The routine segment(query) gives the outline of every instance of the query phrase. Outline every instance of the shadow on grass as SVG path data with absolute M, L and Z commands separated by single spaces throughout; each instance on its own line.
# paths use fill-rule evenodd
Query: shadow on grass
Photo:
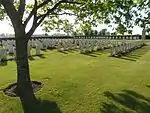
M 130 111 L 123 108 L 119 108 L 118 106 L 111 102 L 107 103 L 109 102 L 105 103 L 102 103 L 102 108 L 99 110 L 103 113 L 133 113 L 135 112 L 130 112 Z
M 67 50 L 59 51 L 58 52 L 66 54 L 73 53 L 77 52 L 79 50 L 75 49 L 71 49 Z
M 118 57 L 119 56 L 113 58 L 116 58 L 125 60 L 132 61 L 136 61 L 137 59 L 132 58 L 124 56 Z
M 137 59 L 128 57 L 123 57 L 119 58 L 122 59 L 130 61 L 137 61 Z
M 31 106 L 32 105 L 28 106 L 24 106 L 24 113 L 61 113 L 60 109 L 59 108 L 56 103 L 56 102 L 51 101 L 47 100 L 36 100 L 36 103 Z
M 145 55 L 150 49 L 150 45 L 147 45 L 143 46 L 143 47 L 136 50 L 131 53 L 131 55 L 136 56 L 140 56 L 138 57 Z
M 150 85 L 144 85 L 148 88 L 150 88 Z
M 98 50 L 98 52 L 102 54 L 106 54 L 110 53 L 110 49 L 108 48 L 104 48 L 106 49 Z
M 79 49 L 75 49 L 77 48 L 73 49 L 70 51 L 77 52 L 79 51 Z
M 43 55 L 45 54 L 42 54 L 38 55 L 33 55 L 28 57 L 29 60 L 31 61 L 36 60 L 35 57 L 38 57 L 43 59 L 47 58 Z M 17 59 L 13 58 L 8 58 L 6 61 L 0 62 L 0 66 L 7 66 L 8 61 L 15 61 Z
M 47 58 L 43 55 L 45 54 L 41 54 L 39 55 L 35 55 L 41 58 Z
M 150 45 L 146 45 L 141 48 L 135 50 L 130 53 L 124 55 L 120 57 L 114 57 L 117 58 L 130 61 L 136 61 L 142 57 L 144 55 L 150 50 Z
M 81 54 L 86 55 L 92 57 L 97 57 L 97 56 L 91 53 L 83 53 Z
M 2 61 L 1 63 L 0 61 L 0 66 L 7 66 L 7 61 Z
M 103 54 L 97 51 L 95 52 L 91 53 L 97 55 L 101 55 Z
M 27 58 L 31 61 L 35 60 L 36 59 L 32 56 L 30 56 Z
M 69 52 L 65 51 L 57 51 L 64 54 L 69 54 Z
M 74 53 L 78 51 L 74 49 L 70 49 L 68 50 L 64 50 L 69 53 Z
M 129 90 L 123 90 L 121 91 L 123 92 L 114 94 L 108 91 L 104 92 L 104 96 L 108 98 L 108 101 L 102 103 L 102 107 L 100 109 L 101 112 L 104 113 L 149 113 L 150 111 L 150 99 L 136 92 Z
M 41 49 L 41 51 L 47 52 L 47 50 L 45 49 Z
M 106 50 L 96 50 L 98 51 L 94 51 L 89 53 L 83 53 L 83 55 L 87 55 L 93 57 L 97 57 L 103 54 L 107 54 Z
M 0 61 L 0 67 L 3 66 L 7 66 L 8 65 L 8 61 L 12 61 L 16 59 L 12 58 L 9 58 L 9 59 L 2 61 Z
M 35 57 L 37 57 L 45 59 L 46 57 L 45 58 L 44 54 L 39 54 L 41 55 L 33 55 L 28 57 L 28 59 L 32 61 L 33 60 L 35 60 L 34 56 Z
M 51 51 L 56 49 L 56 47 L 48 47 L 47 50 L 51 50 Z
M 57 102 L 46 100 L 37 99 L 34 93 L 38 91 L 36 91 L 36 86 L 37 88 L 39 84 L 37 85 L 36 83 L 33 87 L 33 80 L 32 82 L 30 81 L 29 80 L 27 84 L 26 82 L 26 87 L 29 89 L 26 89 L 26 92 L 23 92 L 20 90 L 21 91 L 20 94 L 18 89 L 18 95 L 20 99 L 24 113 L 61 113 L 60 109 L 59 108 L 56 103 Z M 37 82 L 41 84 L 43 83 Z

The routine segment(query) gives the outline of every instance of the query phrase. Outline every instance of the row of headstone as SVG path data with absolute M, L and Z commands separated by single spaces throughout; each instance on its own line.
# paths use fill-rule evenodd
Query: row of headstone
M 123 43 L 120 45 L 115 45 L 114 47 L 114 45 L 111 47 L 110 56 L 122 56 L 124 54 L 129 53 L 136 49 L 143 47 L 145 44 L 141 41 L 137 41 L 137 42 Z
M 57 50 L 60 51 L 67 51 L 65 50 L 69 51 L 68 50 L 76 49 L 78 45 L 77 46 L 77 42 L 76 44 L 74 40 L 70 40 L 62 39 L 60 40 L 58 40 L 58 42 L 56 46 Z
M 109 48 L 113 45 L 118 45 L 120 43 L 121 45 L 121 42 L 116 40 L 104 39 L 61 39 L 57 40 L 57 43 L 55 44 L 58 51 L 64 51 L 78 48 L 80 49 L 80 53 L 85 53 L 92 52 L 105 49 Z
M 113 42 L 109 40 L 105 39 L 101 40 L 95 39 L 91 39 L 93 40 L 85 40 L 81 41 L 79 45 L 80 47 L 80 53 L 84 54 L 85 53 L 89 53 L 97 51 L 106 49 L 110 48 L 112 44 L 117 43 L 117 41 L 113 41 Z
M 119 40 L 103 39 L 33 39 L 28 42 L 28 56 L 32 56 L 32 48 L 35 48 L 36 52 L 36 55 L 40 55 L 41 54 L 41 50 L 44 50 L 50 48 L 55 48 L 59 51 L 63 51 L 75 49 L 79 48 L 81 54 L 82 53 L 88 53 L 112 47 L 111 48 L 112 52 L 111 53 L 112 56 L 119 53 L 117 52 L 124 51 L 126 51 L 122 49 L 124 48 L 125 49 L 130 48 L 130 45 L 124 44 L 127 42 L 124 40 Z M 6 55 L 12 54 L 15 58 L 16 56 L 16 52 L 15 41 L 13 40 L 9 40 L 7 41 L 3 41 L 2 40 L 1 45 L 6 52 Z M 132 43 L 131 46 L 133 45 Z
M 55 47 L 59 44 L 59 40 L 57 39 L 38 39 L 40 40 L 36 39 L 34 40 L 30 40 L 28 44 L 28 56 L 31 56 L 31 49 L 34 48 L 36 49 L 36 55 L 40 55 L 41 51 L 41 50 L 45 50 L 49 48 L 57 48 Z
M 8 55 L 9 53 L 9 55 L 12 54 L 10 55 L 15 55 L 15 47 L 16 49 L 15 45 L 15 41 L 13 40 L 8 40 L 6 41 L 2 41 L 1 45 L 4 49 L 5 47 L 5 49 Z
M 4 48 L 0 48 L 0 62 L 6 61 L 7 59 L 7 50 Z
M 76 39 L 120 39 L 133 40 L 139 40 L 140 38 L 140 36 L 75 36 Z
M 76 46 L 74 45 L 73 44 L 73 40 L 70 39 L 70 40 L 63 39 L 59 40 L 61 39 L 57 40 L 59 39 L 39 39 L 41 40 L 36 39 L 34 40 L 30 40 L 28 43 L 27 49 L 28 53 L 28 56 L 32 56 L 32 48 L 35 48 L 36 50 L 36 55 L 40 55 L 41 54 L 41 50 L 49 48 L 53 48 L 61 46 L 60 45 L 60 41 L 62 42 L 62 48 L 64 48 L 64 50 L 74 49 L 73 48 L 73 46 Z M 6 52 L 6 54 L 4 56 L 10 55 L 10 54 L 14 56 L 15 58 L 16 56 L 16 52 L 15 41 L 11 40 L 13 41 L 7 40 L 9 41 L 2 41 L 1 46 L 4 48 L 0 51 L 5 50 Z M 2 51 L 1 56 L 3 56 L 3 53 Z

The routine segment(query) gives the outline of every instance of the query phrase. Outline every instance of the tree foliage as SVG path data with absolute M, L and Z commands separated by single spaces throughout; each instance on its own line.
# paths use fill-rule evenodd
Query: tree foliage
M 140 26 L 142 28 L 149 28 L 150 26 L 150 20 L 149 22 L 150 14 L 150 4 L 149 0 L 116 0 L 113 2 L 109 0 L 108 0 L 108 4 L 114 4 L 110 6 L 114 7 L 112 8 L 117 10 L 112 11 L 112 13 L 109 13 L 108 17 L 112 23 L 114 23 L 118 24 L 118 28 L 122 28 L 121 29 L 119 32 L 127 31 L 127 32 L 131 33 L 131 29 L 132 29 L 134 25 Z
M 124 35 L 124 34 L 127 30 L 125 26 L 123 24 L 119 24 L 117 28 L 116 29 L 117 33 Z
M 98 33 L 101 35 L 105 36 L 107 32 L 107 29 L 103 29 Z
M 86 25 L 82 25 L 86 23 L 91 24 L 93 25 L 91 26 L 97 26 L 97 24 L 102 23 L 108 24 L 110 23 L 114 23 L 119 25 L 120 26 L 117 26 L 122 28 L 123 25 L 125 27 L 127 32 L 131 32 L 131 27 L 132 29 L 134 25 L 137 25 L 143 28 L 145 27 L 147 30 L 150 26 L 150 19 L 149 21 L 150 13 L 150 4 L 149 0 L 104 0 L 106 1 L 98 0 L 43 0 L 30 0 L 30 2 L 27 0 L 12 0 L 16 10 L 19 10 L 20 5 L 21 1 L 25 1 L 26 3 L 25 7 L 21 9 L 24 9 L 22 21 L 25 25 L 25 27 L 29 20 L 34 20 L 33 25 L 36 26 L 32 28 L 35 28 L 39 26 L 39 25 L 43 26 L 46 31 L 50 31 L 54 29 L 64 30 L 65 32 L 65 26 L 67 26 L 71 24 L 74 26 L 76 24 L 82 24 L 81 26 L 85 28 Z M 66 15 L 73 16 L 74 18 L 73 23 L 68 22 L 67 23 L 68 19 L 64 19 L 63 20 L 62 15 Z M 0 14 L 0 19 L 4 19 L 5 16 L 6 18 L 6 12 L 3 7 L 1 7 Z M 38 23 L 34 21 L 39 21 L 39 23 L 40 24 L 35 24 Z M 31 34 L 34 32 L 29 32 Z M 1 0 L 1 2 L 3 1 L 5 0 Z M 34 31 L 34 29 L 30 30 Z
M 25 0 L 8 0 L 10 1 L 1 0 L 1 3 L 6 5 L 2 5 L 0 8 L 0 14 L 1 19 L 6 18 L 6 13 L 8 14 L 8 12 L 5 12 L 6 10 L 4 12 L 4 7 L 9 4 L 10 4 L 14 11 L 15 12 L 16 10 L 16 17 L 20 17 L 18 19 L 23 25 L 26 29 L 26 27 L 29 21 L 32 21 L 32 25 L 31 29 L 28 30 L 27 34 L 31 35 L 39 25 L 43 26 L 45 30 L 49 31 L 55 29 L 60 29 L 65 31 L 65 26 L 67 26 L 71 24 L 75 25 L 76 24 L 82 24 L 89 23 L 95 26 L 97 25 L 98 21 L 102 21 L 106 15 L 103 14 L 105 14 L 103 9 L 105 9 L 105 5 L 104 2 L 97 0 L 29 0 L 31 1 Z M 62 15 L 65 16 L 70 15 L 68 16 L 72 16 L 75 18 L 73 23 L 68 22 L 68 19 L 64 19 L 63 20 Z M 14 26 L 12 21 L 12 25 L 14 28 Z

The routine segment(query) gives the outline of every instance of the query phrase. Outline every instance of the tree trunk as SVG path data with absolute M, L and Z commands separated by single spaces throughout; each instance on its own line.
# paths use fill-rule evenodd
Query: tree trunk
M 30 79 L 29 65 L 28 60 L 27 49 L 27 45 L 28 41 L 26 36 L 25 33 L 26 32 L 21 32 L 17 34 L 16 35 L 16 56 L 17 72 L 17 88 L 19 96 L 23 105 L 23 107 L 27 105 L 31 105 L 36 99 L 33 92 L 32 85 Z
M 145 34 L 146 34 L 145 30 L 145 26 L 142 31 L 142 39 L 145 39 Z

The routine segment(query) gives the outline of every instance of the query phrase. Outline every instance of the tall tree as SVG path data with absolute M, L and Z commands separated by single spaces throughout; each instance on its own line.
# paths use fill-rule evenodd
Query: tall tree
M 96 30 L 94 30 L 94 35 L 97 36 L 98 35 L 98 31 Z
M 131 29 L 135 26 L 133 25 L 141 26 L 139 27 L 143 28 L 143 31 L 147 30 L 150 26 L 150 20 L 149 22 L 150 14 L 150 4 L 149 0 L 115 0 L 114 2 L 109 0 L 105 0 L 107 1 L 107 6 L 110 6 L 110 9 L 113 9 L 108 11 L 110 12 L 107 13 L 108 20 L 113 23 L 118 24 L 118 30 L 118 31 L 123 33 L 125 31 L 129 33 L 131 33 Z M 119 28 L 121 28 L 121 32 L 119 29 Z
M 150 15 L 150 4 L 149 0 L 145 0 L 141 1 L 142 0 L 138 1 L 138 4 L 134 7 L 139 10 L 137 11 L 133 10 L 134 16 L 136 16 L 135 22 L 135 26 L 136 25 L 140 26 L 143 30 L 142 31 L 143 38 L 145 38 L 146 32 L 148 32 L 148 30 L 150 27 L 150 19 L 149 21 Z
M 92 34 L 93 34 L 92 28 L 91 27 L 91 23 L 90 25 L 88 21 L 85 22 L 80 26 L 81 30 L 84 35 L 88 36 Z
M 22 102 L 27 104 L 31 104 L 35 99 L 35 97 L 32 90 L 32 86 L 30 78 L 29 64 L 28 61 L 27 48 L 27 44 L 32 35 L 36 29 L 38 27 L 43 24 L 44 25 L 45 25 L 49 24 L 48 28 L 54 29 L 54 28 L 58 27 L 58 29 L 61 25 L 65 25 L 64 22 L 66 21 L 62 21 L 59 17 L 61 17 L 58 15 L 74 15 L 78 18 L 76 18 L 76 22 L 83 22 L 81 21 L 88 17 L 91 21 L 99 15 L 102 10 L 98 7 L 100 4 L 102 9 L 104 7 L 103 2 L 99 1 L 89 0 L 29 0 L 0 0 L 0 19 L 4 19 L 7 15 L 8 16 L 14 29 L 15 34 L 16 46 L 16 54 L 17 74 L 17 85 L 18 93 Z M 33 21 L 30 29 L 26 30 L 29 21 Z M 99 18 L 100 20 L 100 15 Z
M 124 34 L 127 30 L 125 26 L 122 24 L 120 26 L 120 23 L 116 29 L 117 33 L 122 34 L 120 35 L 124 35 Z
M 106 35 L 107 29 L 102 29 L 100 32 L 101 35 L 105 36 Z

